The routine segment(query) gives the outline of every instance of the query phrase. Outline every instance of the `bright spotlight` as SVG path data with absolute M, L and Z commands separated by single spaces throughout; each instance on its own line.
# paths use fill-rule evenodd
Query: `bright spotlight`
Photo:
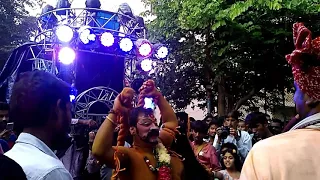
M 74 36 L 74 32 L 73 29 L 68 26 L 64 25 L 60 25 L 62 26 L 58 26 L 55 33 L 56 33 L 56 35 L 59 41 L 66 43 L 70 42 Z
M 113 45 L 115 40 L 114 36 L 109 32 L 106 32 L 102 34 L 101 37 L 101 44 L 106 47 L 109 47 Z
M 149 108 L 154 109 L 155 109 L 155 105 L 153 101 L 153 98 L 144 98 L 144 108 L 149 109 Z
M 142 44 L 139 48 L 139 54 L 143 56 L 147 56 L 151 53 L 152 49 L 151 45 L 149 43 L 146 43 Z
M 96 40 L 96 36 L 92 31 L 90 28 L 91 27 L 88 27 L 84 26 L 86 27 L 81 27 L 79 30 L 79 37 L 82 43 L 85 44 L 89 44 L 90 42 L 94 42 Z
M 121 49 L 123 50 L 121 51 L 127 52 L 131 51 L 133 47 L 133 43 L 131 39 L 127 38 L 123 38 L 122 40 L 121 38 L 120 45 L 119 43 Z
M 70 65 L 75 59 L 76 55 L 74 50 L 68 47 L 62 47 L 64 48 L 60 49 L 58 56 L 59 59 L 61 63 L 62 63 L 66 65 Z
M 149 57 L 151 55 L 152 51 L 152 46 L 150 42 L 148 40 L 144 39 L 138 39 L 136 42 L 136 46 L 138 50 L 139 54 L 140 55 L 144 57 Z
M 163 46 L 160 46 L 156 51 L 156 57 L 159 59 L 163 59 L 167 57 L 168 56 L 168 52 L 169 52 L 167 47 Z
M 142 70 L 148 72 L 151 70 L 152 70 L 152 65 L 153 61 L 149 59 L 144 59 L 143 61 L 142 59 L 141 66 Z

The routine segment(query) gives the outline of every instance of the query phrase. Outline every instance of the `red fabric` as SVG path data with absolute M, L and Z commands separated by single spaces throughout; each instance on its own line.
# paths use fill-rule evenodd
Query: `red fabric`
M 158 171 L 158 178 L 156 179 L 161 180 L 171 180 L 171 171 L 170 167 L 165 166 L 161 166 Z
M 301 90 L 309 96 L 317 100 L 320 100 L 320 67 L 312 67 L 306 72 L 301 69 L 301 65 L 303 64 L 303 60 L 300 58 L 302 54 L 316 54 L 319 60 L 320 54 L 320 37 L 316 38 L 317 39 L 312 40 L 312 34 L 310 30 L 305 27 L 303 23 L 295 23 L 293 26 L 293 37 L 294 41 L 295 49 L 292 53 L 286 56 L 287 60 L 292 67 L 292 71 L 295 81 Z
M 211 143 L 206 143 L 204 147 L 201 149 L 199 153 L 196 151 L 194 142 L 193 142 L 191 143 L 190 143 L 198 160 L 202 165 L 206 166 L 207 169 L 210 169 L 216 171 L 221 169 L 220 164 L 218 158 L 218 154 L 217 156 L 216 150 Z
M 8 145 L 10 149 L 14 146 L 15 142 L 8 142 Z

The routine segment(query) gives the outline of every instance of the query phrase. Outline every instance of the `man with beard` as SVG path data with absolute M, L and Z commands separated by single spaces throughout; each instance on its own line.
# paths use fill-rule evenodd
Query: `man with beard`
M 295 89 L 294 99 L 297 111 L 301 120 L 289 130 L 289 132 L 268 138 L 257 143 L 252 149 L 247 157 L 241 173 L 240 180 L 261 180 L 265 179 L 284 180 L 301 180 L 299 179 L 313 180 L 320 179 L 320 173 L 318 169 L 320 158 L 317 154 L 319 154 L 320 144 L 320 85 L 320 36 L 312 41 L 311 31 L 306 28 L 302 23 L 296 23 L 293 27 L 295 49 L 291 54 L 286 56 L 287 60 L 292 67 Z
M 139 96 L 138 107 L 132 109 L 132 101 L 134 94 L 134 90 L 130 88 L 125 88 L 115 100 L 113 108 L 99 129 L 93 145 L 93 155 L 101 162 L 114 169 L 120 180 L 155 180 L 159 179 L 178 180 L 182 179 L 183 165 L 180 159 L 176 156 L 169 153 L 167 149 L 173 141 L 178 123 L 175 113 L 167 101 L 156 88 L 154 82 L 150 80 L 143 84 Z M 119 139 L 123 138 L 123 142 L 119 144 L 124 145 L 124 137 L 122 133 L 128 129 L 133 138 L 133 148 L 127 148 L 122 146 L 112 147 L 113 133 L 119 122 L 119 116 L 121 125 L 118 140 L 118 146 L 120 141 Z M 151 109 L 145 109 L 141 103 L 147 97 L 152 98 L 159 108 L 161 113 L 163 122 L 162 128 L 160 132 Z
M 22 132 L 19 136 L 13 148 L 4 154 L 15 161 L 21 166 L 29 180 L 40 180 L 44 179 L 49 180 L 56 180 L 60 179 L 67 180 L 72 180 L 71 176 L 62 163 L 57 157 L 52 150 L 53 149 L 59 150 L 61 144 L 65 144 L 71 120 L 71 105 L 69 96 L 70 88 L 66 83 L 58 79 L 52 74 L 42 71 L 32 71 L 20 75 L 20 79 L 14 84 L 12 95 L 10 101 L 10 120 L 14 122 L 16 128 Z

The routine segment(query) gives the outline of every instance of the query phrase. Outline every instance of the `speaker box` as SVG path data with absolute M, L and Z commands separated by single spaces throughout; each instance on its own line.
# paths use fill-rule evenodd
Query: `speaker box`
M 122 57 L 113 56 L 84 52 L 78 52 L 76 60 L 77 61 L 76 68 L 76 87 L 78 90 L 78 94 L 90 88 L 98 86 L 103 86 L 111 88 L 115 90 L 120 93 L 123 89 L 124 69 L 124 63 L 125 59 Z

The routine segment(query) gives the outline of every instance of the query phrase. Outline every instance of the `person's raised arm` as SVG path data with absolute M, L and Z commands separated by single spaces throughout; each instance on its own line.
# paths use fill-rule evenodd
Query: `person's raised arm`
M 160 110 L 162 118 L 163 123 L 166 123 L 166 126 L 173 127 L 177 127 L 178 125 L 178 121 L 174 111 L 173 110 L 171 106 L 161 93 L 158 91 L 154 83 L 155 82 L 151 80 L 147 80 L 140 89 L 140 98 L 138 99 L 142 100 L 145 97 L 150 97 L 154 98 L 154 101 L 158 106 Z
M 172 108 L 168 102 L 164 97 L 157 89 L 154 83 L 155 82 L 151 80 L 147 80 L 140 89 L 139 99 L 138 106 L 142 104 L 143 104 L 144 98 L 153 98 L 154 101 L 158 106 L 160 110 L 162 118 L 163 125 L 160 132 L 159 137 L 161 141 L 167 148 L 171 146 L 172 143 L 175 138 L 176 129 L 178 126 L 178 121 L 176 116 Z
M 132 101 L 134 93 L 134 92 L 135 91 L 130 88 L 125 88 L 117 98 L 115 99 L 113 109 L 109 114 L 106 119 L 101 126 L 98 131 L 93 144 L 92 151 L 93 154 L 96 159 L 104 163 L 109 167 L 115 168 L 116 164 L 114 157 L 115 152 L 112 146 L 114 130 L 117 126 L 118 122 L 117 121 L 117 116 L 121 115 L 122 116 L 127 117 L 129 116 L 129 112 L 132 106 Z M 124 154 L 123 153 L 120 160 L 126 158 Z

